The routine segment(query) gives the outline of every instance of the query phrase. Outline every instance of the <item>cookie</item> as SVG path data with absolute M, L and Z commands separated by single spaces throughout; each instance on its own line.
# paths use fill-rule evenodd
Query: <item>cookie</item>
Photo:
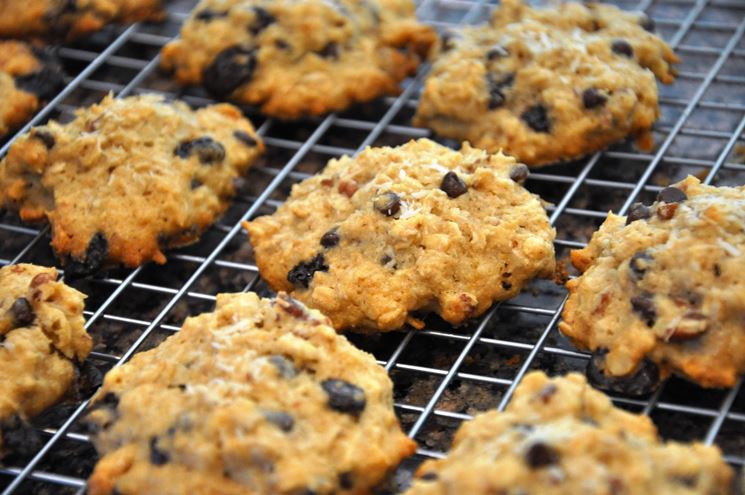
M 14 450 L 13 431 L 23 422 L 36 415 L 62 398 L 73 383 L 77 374 L 77 365 L 87 357 L 92 347 L 92 340 L 84 328 L 83 308 L 85 295 L 57 280 L 56 269 L 24 264 L 0 267 L 0 378 L 0 457 L 3 452 L 3 436 L 12 437 L 5 443 L 9 450 Z
M 386 94 L 398 94 L 399 83 L 421 63 L 436 40 L 434 30 L 416 21 L 414 1 L 405 0 L 202 0 L 182 28 L 180 38 L 166 45 L 161 54 L 161 66 L 168 71 L 172 71 L 177 81 L 186 85 L 200 84 L 217 97 L 257 106 L 266 114 L 283 118 L 295 118 L 307 115 L 317 115 L 346 108 L 354 103 L 365 102 Z
M 566 283 L 570 293 L 559 329 L 579 347 L 595 352 L 588 369 L 589 377 L 599 386 L 619 391 L 630 388 L 641 393 L 654 387 L 656 379 L 675 373 L 706 387 L 731 387 L 745 370 L 745 283 L 740 272 L 745 265 L 745 187 L 717 187 L 702 185 L 698 179 L 689 176 L 684 181 L 662 190 L 651 207 L 635 203 L 626 217 L 610 214 L 586 248 L 572 251 L 571 261 L 584 274 Z
M 221 104 L 193 110 L 181 102 L 166 102 L 161 96 L 145 95 L 120 99 L 108 96 L 98 104 L 77 111 L 75 119 L 67 124 L 54 122 L 35 128 L 15 142 L 0 165 L 0 205 L 19 210 L 22 219 L 28 221 L 48 220 L 52 228 L 52 246 L 65 267 L 67 277 L 91 274 L 106 265 L 117 264 L 134 267 L 148 261 L 163 264 L 166 260 L 162 250 L 191 243 L 226 209 L 234 192 L 233 180 L 246 171 L 264 147 L 250 123 L 233 105 Z
M 155 349 L 135 355 L 130 362 L 109 372 L 88 416 L 95 430 L 94 444 L 102 456 L 87 484 L 90 495 L 156 493 L 163 495 L 202 493 L 270 495 L 333 494 L 366 494 L 416 447 L 401 431 L 393 410 L 392 385 L 384 369 L 378 366 L 373 356 L 358 350 L 343 337 L 336 334 L 328 319 L 282 293 L 275 299 L 261 299 L 254 293 L 217 295 L 216 311 L 187 319 L 181 330 Z
M 323 172 L 294 186 L 290 197 L 273 215 L 261 217 L 246 224 L 260 273 L 273 289 L 287 292 L 330 317 L 337 329 L 351 328 L 384 331 L 399 329 L 406 323 L 421 326 L 416 314 L 433 311 L 455 325 L 482 313 L 496 301 L 515 296 L 526 282 L 536 276 L 549 277 L 554 269 L 553 231 L 539 198 L 525 190 L 519 182 L 527 178 L 527 167 L 502 154 L 492 155 L 464 144 L 458 152 L 423 138 L 398 147 L 369 148 L 354 158 L 346 156 L 330 161 Z
M 664 83 L 671 83 L 676 75 L 672 64 L 679 60 L 665 42 L 649 31 L 654 26 L 644 14 L 624 12 L 613 6 L 596 3 L 563 3 L 553 9 L 533 9 L 518 0 L 506 0 L 494 11 L 490 24 L 453 31 L 443 37 L 439 54 L 425 83 L 414 121 L 415 125 L 432 128 L 440 136 L 470 141 L 474 146 L 492 151 L 502 150 L 533 167 L 582 156 L 634 135 L 644 148 L 651 144 L 650 129 L 659 116 L 658 97 L 655 76 Z
M 144 20 L 157 21 L 165 19 L 164 0 L 34 0 L 30 2 L 22 2 L 11 0 L 2 0 L 0 4 L 0 37 L 20 38 L 25 37 L 39 37 L 69 40 L 77 39 L 98 31 L 108 24 L 113 23 L 125 24 Z
M 521 382 L 505 412 L 491 411 L 481 414 L 460 426 L 447 459 L 427 461 L 418 469 L 413 485 L 404 495 L 489 494 L 528 494 L 659 495 L 734 495 L 731 485 L 733 474 L 718 448 L 698 443 L 661 442 L 655 427 L 648 417 L 634 414 L 615 408 L 608 397 L 590 387 L 580 374 L 550 379 L 541 372 L 531 372 Z
M 0 138 L 6 135 L 28 121 L 44 102 L 54 96 L 63 83 L 62 71 L 54 56 L 50 52 L 19 41 L 7 40 L 0 40 Z

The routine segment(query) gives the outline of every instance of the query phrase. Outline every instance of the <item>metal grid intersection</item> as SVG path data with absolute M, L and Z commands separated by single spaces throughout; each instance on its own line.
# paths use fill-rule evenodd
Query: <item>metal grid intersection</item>
M 745 4 L 737 0 L 618 0 L 622 8 L 646 10 L 657 22 L 658 29 L 683 58 L 678 82 L 661 90 L 662 118 L 655 128 L 657 146 L 645 154 L 624 143 L 580 161 L 534 171 L 526 185 L 550 202 L 550 222 L 558 228 L 557 255 L 564 258 L 570 249 L 583 246 L 610 209 L 623 214 L 634 201 L 649 199 L 662 187 L 691 173 L 717 185 L 745 183 L 745 168 L 737 150 L 745 129 Z M 88 295 L 86 327 L 98 343 L 90 358 L 103 372 L 128 360 L 134 353 L 153 346 L 177 329 L 185 316 L 209 310 L 218 292 L 253 290 L 267 294 L 240 226 L 240 221 L 273 211 L 287 196 L 290 185 L 317 172 L 330 157 L 354 153 L 369 145 L 396 145 L 413 138 L 429 136 L 429 132 L 408 125 L 427 69 L 424 65 L 415 78 L 407 81 L 401 94 L 367 106 L 298 123 L 281 123 L 247 111 L 267 145 L 267 156 L 252 169 L 233 206 L 196 246 L 170 253 L 168 265 L 142 267 L 74 284 Z M 372 336 L 349 335 L 352 342 L 374 354 L 394 379 L 395 406 L 405 430 L 420 443 L 416 458 L 403 467 L 404 477 L 416 463 L 427 457 L 441 457 L 456 426 L 476 411 L 492 407 L 504 408 L 526 371 L 537 368 L 556 373 L 582 369 L 589 356 L 574 349 L 555 329 L 565 298 L 565 290 L 539 280 L 515 299 L 498 305 L 472 324 L 455 329 L 432 317 L 423 330 Z M 84 44 L 59 48 L 59 55 L 71 75 L 65 88 L 23 129 L 51 118 L 68 119 L 73 108 L 95 102 L 109 90 L 120 96 L 156 91 L 198 106 L 214 102 L 198 89 L 181 90 L 157 71 L 159 48 L 175 34 L 194 1 L 176 2 L 165 26 L 136 25 L 104 32 Z M 614 397 L 615 404 L 651 416 L 665 437 L 718 443 L 733 466 L 745 465 L 745 394 L 740 383 L 729 391 L 707 391 L 673 378 L 646 400 Z M 82 493 L 95 456 L 89 440 L 78 421 L 88 402 L 77 401 L 55 408 L 36 422 L 46 443 L 34 456 L 0 468 L 0 487 L 4 493 Z M 21 224 L 11 213 L 0 214 L 0 264 L 20 262 L 55 264 L 48 247 L 48 227 L 36 228 Z M 439 28 L 484 20 L 494 0 L 419 0 L 419 18 Z M 0 147 L 0 157 L 6 153 L 12 139 Z

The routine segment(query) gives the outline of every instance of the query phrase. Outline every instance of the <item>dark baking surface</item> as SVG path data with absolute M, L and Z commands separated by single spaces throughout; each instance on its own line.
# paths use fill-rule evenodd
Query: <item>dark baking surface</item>
M 644 9 L 656 22 L 658 31 L 673 45 L 683 61 L 675 85 L 660 87 L 662 116 L 655 129 L 656 148 L 644 154 L 625 142 L 595 156 L 535 171 L 525 185 L 551 203 L 549 212 L 558 232 L 556 247 L 560 260 L 587 241 L 609 210 L 624 211 L 633 200 L 650 201 L 661 187 L 693 174 L 716 185 L 745 184 L 745 37 L 745 3 L 740 0 L 649 0 L 613 2 L 628 10 Z M 430 133 L 410 127 L 424 68 L 417 78 L 406 81 L 402 97 L 388 98 L 324 118 L 288 123 L 265 119 L 250 108 L 245 110 L 265 138 L 268 152 L 244 179 L 231 209 L 197 244 L 171 253 L 166 266 L 147 265 L 136 270 L 116 270 L 97 278 L 72 283 L 87 295 L 88 327 L 96 342 L 90 361 L 102 374 L 121 359 L 154 346 L 177 329 L 187 316 L 211 310 L 216 293 L 247 290 L 271 294 L 258 277 L 250 247 L 238 221 L 271 211 L 286 198 L 292 184 L 321 169 L 328 159 L 370 145 L 396 145 Z M 378 336 L 348 335 L 352 342 L 375 355 L 390 372 L 395 388 L 396 408 L 405 430 L 417 440 L 421 450 L 396 473 L 396 483 L 404 486 L 413 468 L 425 458 L 444 454 L 459 423 L 476 412 L 503 405 L 515 384 L 528 369 L 541 369 L 553 374 L 584 369 L 588 356 L 577 352 L 556 330 L 557 315 L 566 291 L 550 281 L 537 281 L 516 298 L 497 307 L 480 319 L 457 329 L 430 317 L 424 331 L 392 333 Z M 175 1 L 166 24 L 107 29 L 88 40 L 57 50 L 69 77 L 64 92 L 38 119 L 69 119 L 74 108 L 96 102 L 109 91 L 122 95 L 156 90 L 198 106 L 212 102 L 199 88 L 181 89 L 158 71 L 154 59 L 160 47 L 177 32 L 193 1 Z M 0 489 L 10 493 L 81 493 L 97 457 L 78 418 L 82 403 L 92 392 L 88 382 L 78 393 L 33 421 L 40 444 L 27 453 L 11 453 L 0 467 Z M 745 462 L 745 390 L 706 390 L 673 377 L 654 396 L 638 399 L 615 397 L 616 405 L 650 415 L 666 439 L 714 441 L 738 470 Z M 22 224 L 14 213 L 0 211 L 0 263 L 21 262 L 54 265 L 47 227 Z M 495 0 L 419 0 L 419 16 L 439 28 L 485 19 Z M 86 381 L 95 383 L 95 372 L 88 371 Z

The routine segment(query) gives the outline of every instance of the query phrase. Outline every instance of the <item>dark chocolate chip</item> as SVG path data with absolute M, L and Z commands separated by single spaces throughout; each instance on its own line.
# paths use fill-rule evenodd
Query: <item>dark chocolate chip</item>
M 234 137 L 240 141 L 248 146 L 253 147 L 257 146 L 257 142 L 255 138 L 246 132 L 241 130 L 238 130 L 233 133 Z
M 514 181 L 519 183 L 523 183 L 528 177 L 530 173 L 528 168 L 525 164 L 519 163 L 512 168 L 510 172 L 510 178 Z
M 465 183 L 455 172 L 449 171 L 444 175 L 439 188 L 446 193 L 449 198 L 456 198 L 466 193 L 468 189 L 467 185 Z
M 510 74 L 499 76 L 489 73 L 486 77 L 489 96 L 488 101 L 488 108 L 491 110 L 498 108 L 504 104 L 506 100 L 506 97 L 504 93 L 504 89 L 511 86 L 514 81 L 514 74 Z
M 654 300 L 652 294 L 646 292 L 631 298 L 631 304 L 633 309 L 649 327 L 654 326 L 657 316 Z
M 502 288 L 505 290 L 509 290 L 512 288 L 512 284 L 510 282 L 506 281 L 502 281 L 501 284 Z
M 225 150 L 222 144 L 216 141 L 212 138 L 208 136 L 204 136 L 196 139 L 180 143 L 174 150 L 174 154 L 179 157 L 185 159 L 195 154 L 198 156 L 200 162 L 204 164 L 210 164 L 220 162 L 225 158 Z
M 226 49 L 217 56 L 210 65 L 205 68 L 203 72 L 203 84 L 206 89 L 212 93 L 219 96 L 227 96 L 240 86 L 250 80 L 256 67 L 256 50 L 238 46 L 234 46 Z
M 31 324 L 35 319 L 35 313 L 28 299 L 24 297 L 20 297 L 15 300 L 10 309 L 11 314 L 13 318 L 13 323 L 14 327 L 25 327 Z
M 642 13 L 639 18 L 639 25 L 644 29 L 649 32 L 655 32 L 656 25 L 654 21 L 651 17 L 644 13 Z
M 375 196 L 373 203 L 374 208 L 381 213 L 387 216 L 392 216 L 396 214 L 400 211 L 401 203 L 401 199 L 397 194 L 390 192 Z
M 351 490 L 354 486 L 354 480 L 352 472 L 344 472 L 340 473 L 338 478 L 340 487 L 345 490 Z
M 366 408 L 366 402 L 365 393 L 363 389 L 343 380 L 337 379 L 326 379 L 320 384 L 328 397 L 328 406 L 332 409 L 344 413 L 354 415 L 358 415 Z
M 528 466 L 534 469 L 540 468 L 556 464 L 559 460 L 559 454 L 557 450 L 547 444 L 540 442 L 536 442 L 528 448 L 525 454 L 525 460 Z
M 687 200 L 687 195 L 681 190 L 675 187 L 666 187 L 659 192 L 657 197 L 657 201 L 668 203 L 679 203 Z
M 317 52 L 320 57 L 337 60 L 340 55 L 340 50 L 338 44 L 335 42 L 328 42 L 322 49 Z
M 330 248 L 339 244 L 340 238 L 336 226 L 334 228 L 327 232 L 323 234 L 321 238 L 320 243 L 323 247 Z
M 419 477 L 420 480 L 429 481 L 434 481 L 438 479 L 439 477 L 437 473 L 435 472 L 430 471 L 425 473 L 420 476 Z
M 611 48 L 614 53 L 631 58 L 633 55 L 633 49 L 631 45 L 625 40 L 621 39 L 616 39 L 612 41 Z
M 66 278 L 70 280 L 90 275 L 101 269 L 108 256 L 108 241 L 104 234 L 99 232 L 92 237 L 82 259 L 78 258 L 69 258 L 64 264 Z
M 509 56 L 509 51 L 504 46 L 500 45 L 494 45 L 486 51 L 486 56 L 488 60 L 493 60 Z
M 157 443 L 157 437 L 151 437 L 149 442 L 150 454 L 150 460 L 152 464 L 158 466 L 166 464 L 170 461 L 170 457 L 168 453 L 158 448 Z
M 195 18 L 198 20 L 208 22 L 213 20 L 217 18 L 223 18 L 228 16 L 228 11 L 217 11 L 207 8 L 206 8 L 196 13 Z
M 193 190 L 198 188 L 202 186 L 203 184 L 200 180 L 196 179 L 192 179 L 190 185 L 191 189 Z
M 284 356 L 280 355 L 274 355 L 269 358 L 269 360 L 278 370 L 281 376 L 286 379 L 292 379 L 297 375 L 297 371 L 295 366 L 292 361 Z
M 650 208 L 643 204 L 638 202 L 631 205 L 626 220 L 626 225 L 638 220 L 646 219 L 650 218 L 651 214 Z
M 547 110 L 543 105 L 535 105 L 525 110 L 521 115 L 522 120 L 533 130 L 536 132 L 549 133 L 551 126 Z
M 290 46 L 288 42 L 284 40 L 280 39 L 276 39 L 274 43 L 277 48 L 279 49 L 286 50 L 290 48 Z
M 385 254 L 381 257 L 380 262 L 381 265 L 386 265 L 392 261 L 393 259 L 390 255 L 386 254 Z
M 587 88 L 582 94 L 582 98 L 583 104 L 586 109 L 593 109 L 599 107 L 604 106 L 607 101 L 607 96 L 596 88 Z
M 291 431 L 294 427 L 295 422 L 293 417 L 289 414 L 281 411 L 266 411 L 262 413 L 268 421 L 276 426 L 281 430 L 286 433 Z
M 315 257 L 308 261 L 304 261 L 299 263 L 288 272 L 287 279 L 289 282 L 297 286 L 308 288 L 316 271 L 328 272 L 329 266 L 325 264 L 325 260 L 322 254 L 315 255 Z
M 41 141 L 47 149 L 51 149 L 55 146 L 56 142 L 54 137 L 50 131 L 41 128 L 37 128 L 32 131 L 31 136 Z
M 271 14 L 264 8 L 257 6 L 253 8 L 255 18 L 249 30 L 252 35 L 256 36 L 270 25 L 276 22 L 276 17 Z
M 631 258 L 629 262 L 629 267 L 631 274 L 633 278 L 639 280 L 643 278 L 649 266 L 653 261 L 653 257 L 646 251 L 641 251 L 634 254 Z
M 639 365 L 636 370 L 627 375 L 618 377 L 608 376 L 604 371 L 605 365 L 605 361 L 608 350 L 601 348 L 594 352 L 588 363 L 586 370 L 586 375 L 589 383 L 596 388 L 609 392 L 631 396 L 637 396 L 646 395 L 655 390 L 659 383 L 660 379 L 659 370 L 655 363 L 650 360 L 645 358 Z
M 720 277 L 721 275 L 721 268 L 719 264 L 714 264 L 713 269 L 713 270 L 715 277 Z
M 39 70 L 30 74 L 15 77 L 15 83 L 18 88 L 26 92 L 34 94 L 40 99 L 47 100 L 54 96 L 63 84 L 63 78 L 61 70 L 55 66 L 44 66 Z

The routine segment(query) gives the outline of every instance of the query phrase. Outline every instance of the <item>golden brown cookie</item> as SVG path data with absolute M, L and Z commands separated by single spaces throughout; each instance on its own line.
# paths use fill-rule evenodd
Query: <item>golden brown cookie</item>
M 55 122 L 36 128 L 15 142 L 0 165 L 0 205 L 19 210 L 25 221 L 49 220 L 52 228 L 52 246 L 64 264 L 67 276 L 87 275 L 106 265 L 119 263 L 132 268 L 148 261 L 166 262 L 162 250 L 195 242 L 203 231 L 226 209 L 234 192 L 233 180 L 244 173 L 264 148 L 249 121 L 233 105 L 221 104 L 193 110 L 181 102 L 166 102 L 161 96 L 145 95 L 120 99 L 107 96 L 101 103 L 76 111 L 76 118 L 66 125 Z
M 330 161 L 323 172 L 293 187 L 290 197 L 273 215 L 262 217 L 246 224 L 261 275 L 273 289 L 287 292 L 330 317 L 337 329 L 352 328 L 385 331 L 401 328 L 407 321 L 419 325 L 413 312 L 435 312 L 454 325 L 482 313 L 496 301 L 507 299 L 517 294 L 525 283 L 536 276 L 549 277 L 554 269 L 553 231 L 540 200 L 519 184 L 527 175 L 527 168 L 504 154 L 491 155 L 466 145 L 458 152 L 423 138 L 398 147 L 369 148 L 354 158 L 346 156 Z
M 675 72 L 671 65 L 679 60 L 663 40 L 645 29 L 652 28 L 649 18 L 642 14 L 624 12 L 613 6 L 596 3 L 562 3 L 557 8 L 533 9 L 519 0 L 505 0 L 494 12 L 490 24 L 446 33 L 438 56 L 426 81 L 414 121 L 415 125 L 432 128 L 440 136 L 470 141 L 474 146 L 495 152 L 500 149 L 533 167 L 586 155 L 630 136 L 639 136 L 641 145 L 648 146 L 652 140 L 649 132 L 659 113 L 655 76 L 666 84 L 672 82 Z
M 626 217 L 610 214 L 586 248 L 572 252 L 572 262 L 584 274 L 566 284 L 570 293 L 559 329 L 578 346 L 595 352 L 588 371 L 590 378 L 599 386 L 620 392 L 641 393 L 652 389 L 658 379 L 676 373 L 707 387 L 732 387 L 745 369 L 745 282 L 740 272 L 745 265 L 745 187 L 714 187 L 701 184 L 699 180 L 690 176 L 683 181 L 660 192 L 656 202 L 649 207 L 635 203 Z
M 579 373 L 551 379 L 541 372 L 532 372 L 524 378 L 505 412 L 491 411 L 479 415 L 460 426 L 447 459 L 426 461 L 419 469 L 413 485 L 404 495 L 492 495 L 496 494 L 595 495 L 734 495 L 731 484 L 733 472 L 723 459 L 719 449 L 699 443 L 660 442 L 655 426 L 648 417 L 629 413 L 616 408 L 605 395 L 592 389 Z
M 399 93 L 399 84 L 426 56 L 436 37 L 432 29 L 417 22 L 413 0 L 202 0 L 182 28 L 181 37 L 165 46 L 161 55 L 162 68 L 174 72 L 175 79 L 183 84 L 199 84 L 218 97 L 258 106 L 264 114 L 285 118 L 294 118 L 344 109 L 354 103 L 368 101 L 380 96 Z
M 77 365 L 87 357 L 92 347 L 92 340 L 84 328 L 83 308 L 85 295 L 57 280 L 56 269 L 24 264 L 0 267 L 0 378 L 0 456 L 2 456 L 4 430 L 17 428 L 20 422 L 24 422 L 58 401 L 72 385 L 77 373 Z M 7 441 L 10 451 L 17 447 L 13 441 Z
M 90 495 L 112 494 L 131 495 L 150 494 L 167 495 L 212 494 L 293 495 L 366 494 L 416 447 L 401 431 L 393 409 L 392 385 L 384 369 L 378 366 L 373 356 L 358 350 L 330 327 L 329 319 L 281 293 L 277 299 L 261 299 L 254 293 L 217 295 L 216 311 L 187 319 L 182 329 L 155 349 L 136 355 L 130 362 L 109 372 L 88 416 L 98 430 L 93 440 L 102 457 L 88 483 Z

